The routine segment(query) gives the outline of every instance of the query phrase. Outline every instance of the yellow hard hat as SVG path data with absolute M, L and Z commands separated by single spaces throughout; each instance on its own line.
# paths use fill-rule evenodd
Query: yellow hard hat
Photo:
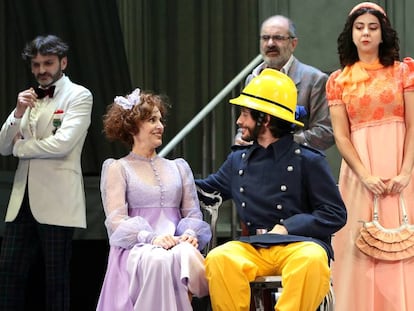
M 231 99 L 229 103 L 241 106 L 260 111 L 303 127 L 305 125 L 295 119 L 295 113 L 297 101 L 297 90 L 293 81 L 286 75 L 274 69 L 265 68 L 257 77 L 253 78 L 243 90 L 241 94 L 236 98 Z

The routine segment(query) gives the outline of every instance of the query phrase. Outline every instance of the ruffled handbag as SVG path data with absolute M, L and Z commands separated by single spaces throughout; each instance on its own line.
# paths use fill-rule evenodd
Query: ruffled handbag
M 364 222 L 356 241 L 356 245 L 359 249 L 359 250 L 367 255 L 380 260 L 393 261 L 406 259 L 414 256 L 414 226 L 409 223 L 404 200 L 401 194 L 400 199 L 400 205 L 402 216 L 401 224 L 400 227 L 391 229 L 385 228 L 379 223 L 378 200 L 380 199 L 376 196 L 374 197 L 373 220 L 370 222 Z

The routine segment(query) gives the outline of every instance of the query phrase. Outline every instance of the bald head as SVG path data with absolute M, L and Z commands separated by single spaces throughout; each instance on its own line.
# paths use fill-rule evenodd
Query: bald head
M 287 63 L 294 51 L 297 44 L 296 29 L 292 21 L 287 17 L 280 15 L 276 15 L 268 18 L 262 23 L 260 34 L 260 51 L 267 67 L 279 70 Z
M 279 25 L 282 26 L 282 25 L 287 29 L 290 36 L 295 38 L 297 37 L 296 32 L 296 27 L 291 19 L 288 18 L 282 15 L 275 15 L 269 17 L 265 20 L 262 23 L 261 27 L 261 31 L 263 30 L 263 26 L 264 27 L 275 25 Z

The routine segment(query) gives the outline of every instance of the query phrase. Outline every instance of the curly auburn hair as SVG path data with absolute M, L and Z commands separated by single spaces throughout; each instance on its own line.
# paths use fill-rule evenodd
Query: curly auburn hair
M 393 65 L 395 60 L 399 60 L 399 39 L 396 31 L 392 27 L 388 17 L 381 12 L 372 8 L 362 7 L 348 16 L 343 30 L 340 34 L 337 40 L 338 46 L 337 51 L 338 51 L 340 63 L 342 67 L 352 65 L 359 60 L 357 49 L 352 38 L 353 25 L 356 18 L 366 13 L 372 14 L 378 18 L 380 24 L 382 36 L 382 42 L 379 46 L 379 60 L 382 65 L 387 66 Z
M 130 109 L 125 109 L 120 105 L 113 103 L 108 106 L 106 114 L 103 117 L 103 131 L 105 134 L 107 139 L 111 141 L 119 141 L 131 148 L 132 148 L 134 142 L 133 137 L 135 135 L 139 132 L 139 127 L 142 122 L 149 119 L 151 117 L 154 107 L 158 108 L 165 124 L 165 119 L 169 105 L 168 97 L 164 95 L 158 95 L 149 91 L 145 91 L 140 93 L 140 103 L 137 104 Z

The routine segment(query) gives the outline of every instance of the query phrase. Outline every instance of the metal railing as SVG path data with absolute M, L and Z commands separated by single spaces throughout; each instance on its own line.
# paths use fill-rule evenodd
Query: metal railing
M 246 76 L 251 73 L 252 70 L 262 62 L 262 56 L 259 54 L 216 95 L 186 126 L 184 126 L 182 130 L 176 134 L 173 138 L 159 153 L 160 156 L 164 157 L 168 155 L 186 136 L 188 134 L 219 104 L 229 95 L 238 96 L 240 91 L 240 87 L 243 87 Z M 226 218 L 227 218 L 225 214 L 230 212 L 230 215 L 227 214 L 230 221 L 230 224 L 224 221 L 224 227 L 230 226 L 230 232 L 225 229 L 225 237 L 228 233 L 233 240 L 235 238 L 239 229 L 237 213 L 233 202 L 231 202 L 231 209 L 224 209 L 220 214 Z M 203 152 L 203 173 L 207 173 L 209 165 L 208 166 L 208 161 L 215 157 L 216 148 L 215 150 L 216 125 L 214 121 L 213 121 L 209 130 L 212 134 L 211 138 L 212 140 L 211 145 L 210 156 L 207 155 L 207 152 Z M 231 120 L 234 128 L 236 127 L 235 122 L 236 117 L 234 108 L 232 111 Z M 203 144 L 207 145 L 208 144 L 205 137 L 203 137 Z M 204 145 L 203 149 L 208 149 Z
M 205 116 L 211 112 L 227 95 L 231 93 L 234 89 L 262 60 L 262 56 L 259 54 L 230 82 L 198 113 L 176 136 L 159 152 L 159 156 L 164 157 L 178 145 L 189 132 L 202 121 Z

